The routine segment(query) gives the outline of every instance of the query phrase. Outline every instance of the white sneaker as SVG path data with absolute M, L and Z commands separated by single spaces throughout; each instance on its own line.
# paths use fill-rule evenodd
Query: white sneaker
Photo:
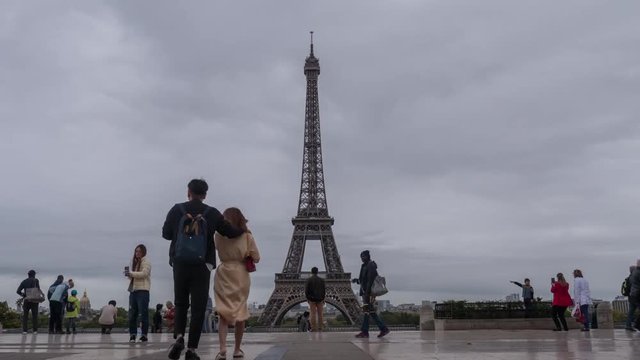
M 36 335 L 39 333 L 36 331 L 34 331 L 33 334 Z
M 27 335 L 27 332 L 23 331 L 22 333 L 23 335 Z

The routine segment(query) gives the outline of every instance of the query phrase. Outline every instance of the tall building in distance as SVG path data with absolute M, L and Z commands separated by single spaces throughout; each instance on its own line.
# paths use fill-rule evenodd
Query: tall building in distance
M 326 287 L 326 302 L 338 309 L 351 324 L 358 322 L 361 314 L 360 305 L 351 288 L 351 273 L 345 273 L 338 252 L 332 230 L 334 219 L 329 216 L 325 189 L 322 154 L 318 91 L 318 79 L 320 72 L 319 60 L 314 56 L 313 32 L 311 32 L 310 55 L 305 59 L 304 72 L 307 81 L 306 96 L 304 138 L 301 184 L 297 215 L 291 220 L 294 228 L 289 249 L 282 272 L 275 274 L 275 288 L 259 320 L 265 326 L 278 326 L 287 312 L 295 306 L 306 301 L 304 288 L 311 269 L 302 269 L 305 246 L 308 241 L 320 241 L 326 271 L 318 275 L 325 277 Z

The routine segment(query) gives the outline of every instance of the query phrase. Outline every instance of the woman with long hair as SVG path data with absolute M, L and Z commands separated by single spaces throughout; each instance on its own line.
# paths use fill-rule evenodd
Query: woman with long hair
M 553 277 L 551 280 L 552 285 L 550 290 L 553 294 L 552 307 L 552 317 L 555 327 L 554 331 L 562 331 L 560 330 L 568 331 L 568 328 L 565 316 L 566 309 L 573 304 L 573 302 L 569 294 L 569 286 L 562 273 L 557 273 L 557 282 Z
M 592 303 L 588 280 L 584 279 L 581 269 L 576 269 L 573 271 L 574 279 L 574 297 L 575 305 L 579 307 L 581 312 L 584 317 L 583 327 L 582 331 L 589 331 L 590 329 L 589 307 Z
M 250 287 L 250 278 L 245 261 L 249 256 L 256 264 L 261 258 L 253 236 L 247 227 L 247 220 L 238 208 L 230 207 L 223 212 L 224 218 L 238 229 L 244 230 L 244 234 L 236 238 L 230 239 L 216 233 L 214 239 L 220 260 L 214 278 L 215 308 L 220 317 L 220 322 L 218 330 L 220 346 L 220 350 L 215 359 L 222 360 L 227 359 L 226 339 L 229 324 L 234 324 L 235 334 L 235 346 L 232 358 L 243 358 L 245 353 L 240 349 L 244 330 L 245 322 L 249 317 L 247 303 Z
M 149 325 L 149 313 L 148 315 L 149 301 L 151 266 L 146 257 L 147 251 L 145 245 L 140 244 L 135 248 L 130 270 L 125 271 L 125 275 L 130 279 L 128 291 L 130 292 L 129 299 L 129 326 L 130 342 L 134 343 L 136 339 L 138 324 L 142 323 L 140 341 L 143 342 L 149 341 L 147 337 Z

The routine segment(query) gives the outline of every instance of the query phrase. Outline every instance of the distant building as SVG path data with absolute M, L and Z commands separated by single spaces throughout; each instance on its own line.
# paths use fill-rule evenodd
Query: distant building
M 391 307 L 391 305 L 390 300 L 377 300 L 377 303 L 379 311 L 388 311 Z
M 519 302 L 520 300 L 520 295 L 517 293 L 514 293 L 507 295 L 505 299 L 506 302 Z
M 82 297 L 80 300 L 80 314 L 87 318 L 90 316 L 91 312 L 91 308 L 90 299 L 88 298 L 86 289 L 85 289 Z

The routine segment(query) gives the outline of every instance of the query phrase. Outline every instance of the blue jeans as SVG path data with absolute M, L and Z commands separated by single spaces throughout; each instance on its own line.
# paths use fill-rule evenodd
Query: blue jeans
M 589 305 L 580 305 L 580 310 L 585 319 L 583 325 L 584 325 L 584 329 L 589 329 L 590 327 L 589 309 Z
M 149 291 L 143 290 L 137 290 L 130 293 L 129 300 L 129 335 L 136 335 L 139 322 L 142 322 L 141 334 L 145 336 L 148 334 L 149 320 L 149 315 L 148 311 L 149 303 Z
M 627 329 L 632 327 L 634 322 L 635 322 L 635 314 L 636 310 L 638 307 L 638 303 L 630 298 L 629 299 L 629 310 L 627 318 L 626 325 Z

